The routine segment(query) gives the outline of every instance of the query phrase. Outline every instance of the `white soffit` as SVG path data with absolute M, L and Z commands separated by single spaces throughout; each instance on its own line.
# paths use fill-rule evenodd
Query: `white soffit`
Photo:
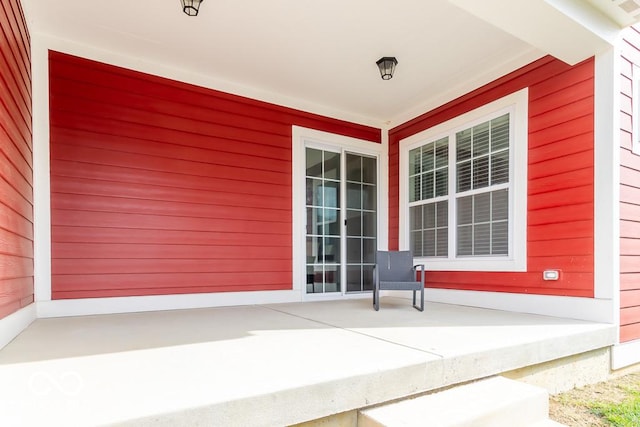
M 573 65 L 605 50 L 614 43 L 621 26 L 617 24 L 607 15 L 587 1 L 573 0 L 448 0 L 452 3 L 522 40 L 527 43 L 562 60 L 567 63 Z
M 521 40 L 443 0 L 399 0 L 392 2 L 364 0 L 204 0 L 197 17 L 189 17 L 182 13 L 179 0 L 92 0 L 22 0 L 32 36 L 58 40 L 53 49 L 273 103 L 378 127 L 390 126 L 437 106 L 545 55 Z M 381 56 L 396 56 L 399 62 L 394 77 L 388 81 L 382 81 L 375 63 Z
M 634 24 L 640 21 L 640 0 L 586 0 L 601 12 L 606 15 L 620 27 L 626 27 Z
M 597 48 L 607 44 L 608 25 L 602 25 L 603 15 L 582 2 L 572 9 L 562 0 L 563 12 L 549 0 L 399 0 L 392 2 L 364 0 L 204 0 L 197 17 L 188 17 L 180 11 L 180 0 L 54 0 L 21 0 L 32 36 L 57 41 L 47 47 L 109 63 L 302 110 L 379 127 L 393 126 L 449 101 L 549 53 L 569 63 L 574 63 L 593 55 Z M 383 82 L 374 62 L 382 56 L 396 56 L 399 62 L 394 77 Z

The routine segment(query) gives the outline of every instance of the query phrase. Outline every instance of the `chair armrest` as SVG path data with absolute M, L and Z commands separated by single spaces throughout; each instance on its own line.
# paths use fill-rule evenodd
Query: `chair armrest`
M 417 264 L 419 265 L 414 265 L 413 268 L 414 272 L 417 273 L 417 268 L 420 267 L 421 273 L 421 281 L 424 285 L 425 281 L 425 265 L 423 264 Z

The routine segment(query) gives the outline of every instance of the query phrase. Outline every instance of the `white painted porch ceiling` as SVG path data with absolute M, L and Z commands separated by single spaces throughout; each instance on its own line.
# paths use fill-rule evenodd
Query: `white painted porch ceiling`
M 33 39 L 52 40 L 47 46 L 77 46 L 69 52 L 92 52 L 92 58 L 172 77 L 217 89 L 340 118 L 378 126 L 393 125 L 439 105 L 548 53 L 540 43 L 485 16 L 493 14 L 490 7 L 500 7 L 500 0 L 204 0 L 197 18 L 181 13 L 180 0 L 22 0 Z M 511 0 L 512 7 L 499 8 L 506 14 L 512 13 L 516 23 L 545 19 L 545 15 L 516 17 L 518 8 L 526 15 L 525 5 L 542 4 L 545 0 Z M 399 63 L 393 79 L 382 81 L 374 61 L 383 56 L 396 56 Z M 549 31 L 544 22 L 538 22 L 539 32 Z M 488 6 L 479 13 L 473 8 L 481 3 Z

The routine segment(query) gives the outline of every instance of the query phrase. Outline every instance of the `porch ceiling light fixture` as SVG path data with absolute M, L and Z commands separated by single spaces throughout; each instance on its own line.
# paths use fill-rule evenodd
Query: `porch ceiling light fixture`
M 383 80 L 388 80 L 392 78 L 396 66 L 398 62 L 395 57 L 381 57 L 376 63 L 379 68 L 381 76 Z
M 183 11 L 186 15 L 191 16 L 197 16 L 198 14 L 199 8 L 203 0 L 181 0 Z

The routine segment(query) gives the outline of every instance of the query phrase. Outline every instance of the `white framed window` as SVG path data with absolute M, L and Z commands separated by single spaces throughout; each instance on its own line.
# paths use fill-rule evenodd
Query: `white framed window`
M 524 89 L 515 93 L 400 141 L 400 247 L 410 250 L 431 270 L 488 271 L 526 271 L 526 237 L 528 90 Z
M 632 152 L 635 154 L 640 155 L 640 67 L 634 64 L 632 68 L 632 140 Z

